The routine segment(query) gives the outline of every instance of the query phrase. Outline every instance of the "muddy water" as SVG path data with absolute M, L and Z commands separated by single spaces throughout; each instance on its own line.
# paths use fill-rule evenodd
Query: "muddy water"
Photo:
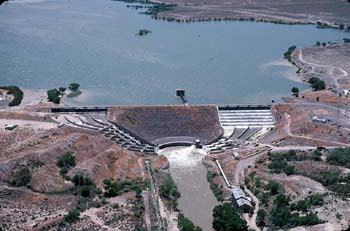
M 218 203 L 210 188 L 206 178 L 207 170 L 201 163 L 201 161 L 205 154 L 204 150 L 199 150 L 192 147 L 174 147 L 161 150 L 159 154 L 166 156 L 170 163 L 170 171 L 174 180 L 178 187 L 178 189 L 181 193 L 181 197 L 179 200 L 179 209 L 183 212 L 185 216 L 191 219 L 193 223 L 199 226 L 206 231 L 212 231 L 212 210 Z

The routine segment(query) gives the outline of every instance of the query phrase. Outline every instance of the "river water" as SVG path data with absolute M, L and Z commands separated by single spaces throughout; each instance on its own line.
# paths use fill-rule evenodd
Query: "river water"
M 321 30 L 311 26 L 290 26 L 265 23 L 243 22 L 172 23 L 154 20 L 127 7 L 125 3 L 106 0 L 43 0 L 18 0 L 8 2 L 0 7 L 0 85 L 17 85 L 23 88 L 47 90 L 74 82 L 80 83 L 85 93 L 74 99 L 70 103 L 88 105 L 125 104 L 169 104 L 180 103 L 175 96 L 175 88 L 186 88 L 189 103 L 215 103 L 219 104 L 238 103 L 269 103 L 273 99 L 277 100 L 281 96 L 290 94 L 291 87 L 296 86 L 303 89 L 305 85 L 294 82 L 296 78 L 295 69 L 282 59 L 283 53 L 292 45 L 302 46 L 314 44 L 318 41 L 338 41 L 347 35 L 343 32 L 335 30 Z M 135 35 L 140 29 L 147 29 L 153 31 L 149 35 L 141 37 Z
M 203 150 L 197 149 L 193 147 L 177 147 L 165 148 L 158 153 L 167 157 L 169 161 L 171 174 L 181 194 L 179 201 L 179 208 L 183 213 L 186 216 L 195 224 L 201 227 L 205 231 L 212 231 L 212 210 L 218 203 L 210 188 L 206 178 L 207 170 L 201 163 L 202 158 L 207 154 Z

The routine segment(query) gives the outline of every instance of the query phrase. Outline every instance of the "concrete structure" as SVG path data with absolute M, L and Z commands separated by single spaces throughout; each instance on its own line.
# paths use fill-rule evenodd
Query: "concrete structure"
M 248 105 L 246 106 L 238 105 L 236 106 L 232 106 L 218 107 L 218 112 L 220 123 L 224 130 L 224 136 L 227 138 L 247 140 L 249 139 L 264 128 L 271 128 L 275 126 L 275 121 L 271 109 L 269 105 L 264 106 L 262 105 L 254 106 Z
M 312 119 L 313 122 L 322 123 L 327 123 L 328 120 L 323 118 L 320 118 L 316 116 L 315 115 Z
M 232 201 L 233 205 L 236 209 L 238 211 L 241 213 L 249 213 L 251 210 L 252 212 L 253 207 L 251 203 L 251 199 L 248 197 L 246 195 L 243 190 L 239 187 L 233 187 L 231 191 L 232 193 Z

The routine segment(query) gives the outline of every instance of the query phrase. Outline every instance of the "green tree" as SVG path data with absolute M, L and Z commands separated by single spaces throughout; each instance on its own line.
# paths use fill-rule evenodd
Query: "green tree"
M 76 83 L 71 83 L 69 86 L 69 90 L 73 91 L 77 91 L 80 87 L 80 84 Z
M 266 215 L 266 211 L 263 209 L 259 209 L 257 214 L 256 223 L 258 227 L 264 227 L 266 225 L 265 221 Z
M 61 92 L 55 88 L 56 89 L 49 90 L 47 91 L 48 101 L 51 102 L 58 104 L 60 103 L 60 96 Z
M 294 95 L 297 97 L 299 96 L 299 89 L 297 87 L 293 87 L 291 90 L 291 91 L 293 94 Z
M 213 211 L 213 228 L 217 231 L 247 231 L 248 229 L 246 222 L 240 218 L 240 217 L 234 209 L 231 204 L 227 203 L 224 203 L 224 204 L 216 206 Z
M 201 231 L 203 230 L 199 227 L 194 225 L 192 221 L 185 217 L 184 216 L 182 213 L 179 213 L 178 216 L 178 227 L 180 230 L 181 231 Z

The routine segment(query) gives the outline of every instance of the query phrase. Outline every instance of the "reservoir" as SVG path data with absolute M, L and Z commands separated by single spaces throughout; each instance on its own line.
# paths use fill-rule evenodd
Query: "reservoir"
M 189 103 L 198 104 L 214 103 L 218 104 L 241 103 L 269 103 L 273 99 L 278 100 L 281 96 L 290 95 L 290 89 L 294 86 L 305 89 L 306 85 L 294 81 L 298 78 L 295 73 L 296 69 L 282 59 L 284 53 L 292 44 L 300 47 L 314 44 L 318 42 L 339 41 L 349 34 L 336 30 L 323 30 L 310 26 L 295 26 L 248 22 L 220 22 L 180 23 L 160 21 L 126 7 L 125 3 L 106 0 L 80 0 L 58 1 L 19 0 L 9 2 L 0 7 L 0 85 L 16 85 L 26 89 L 40 89 L 45 90 L 67 85 L 72 82 L 79 82 L 84 93 L 80 96 L 71 100 L 70 103 L 80 105 L 143 104 L 176 104 L 181 102 L 175 96 L 175 88 L 185 88 Z M 145 36 L 135 36 L 140 29 L 147 29 L 153 32 Z

